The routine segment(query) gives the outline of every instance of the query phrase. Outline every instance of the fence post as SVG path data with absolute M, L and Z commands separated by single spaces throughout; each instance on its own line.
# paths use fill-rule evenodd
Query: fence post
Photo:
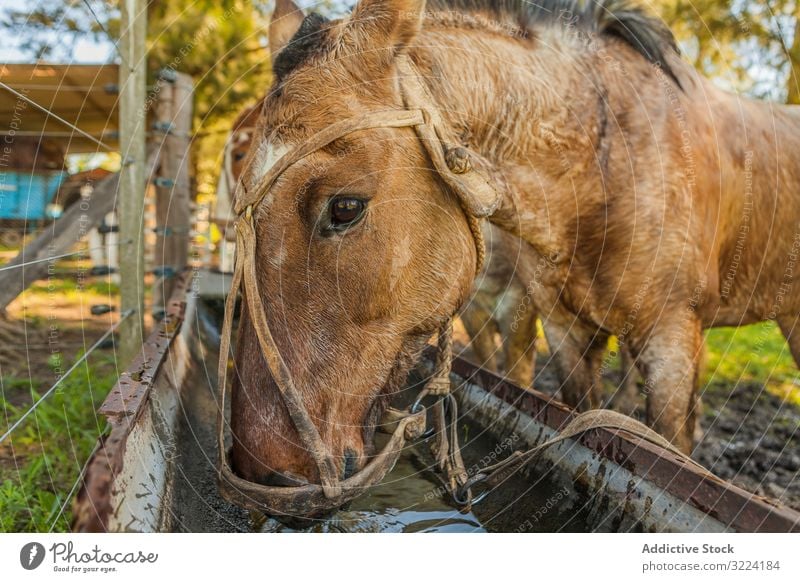
M 118 358 L 121 366 L 127 366 L 141 349 L 144 327 L 144 251 L 143 220 L 146 171 L 145 134 L 147 119 L 145 106 L 146 92 L 146 61 L 145 48 L 147 21 L 146 1 L 142 0 L 120 0 L 121 23 L 119 47 L 121 52 L 120 75 L 120 150 L 122 158 L 118 206 L 121 244 L 119 261 L 121 293 L 121 311 L 136 310 L 120 325 Z
M 165 307 L 174 287 L 175 276 L 183 270 L 187 264 L 191 224 L 191 197 L 190 156 L 193 88 L 191 76 L 169 71 L 169 76 L 162 74 L 157 114 L 159 127 L 165 133 L 159 177 L 156 182 L 156 232 L 157 238 L 155 258 L 157 277 L 153 294 L 153 314 L 157 319 L 163 316 Z

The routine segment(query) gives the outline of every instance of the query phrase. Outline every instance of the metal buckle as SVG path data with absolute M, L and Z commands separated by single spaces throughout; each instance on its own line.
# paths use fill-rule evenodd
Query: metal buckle
M 472 487 L 484 481 L 489 477 L 483 473 L 479 473 L 472 477 L 464 484 L 451 493 L 451 497 L 456 504 L 460 506 L 474 506 L 478 504 L 489 495 L 492 490 L 491 489 L 487 489 L 470 500 L 468 495 Z

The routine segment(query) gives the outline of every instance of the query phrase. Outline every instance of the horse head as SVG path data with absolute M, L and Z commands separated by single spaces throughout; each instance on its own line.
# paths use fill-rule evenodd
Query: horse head
M 254 285 L 243 309 L 237 347 L 232 407 L 233 467 L 242 478 L 266 485 L 294 485 L 320 482 L 320 466 L 298 428 L 292 409 L 302 407 L 337 479 L 346 479 L 363 468 L 375 452 L 372 444 L 375 427 L 390 398 L 405 382 L 406 374 L 433 333 L 447 323 L 469 295 L 481 249 L 476 243 L 476 218 L 490 213 L 498 198 L 479 169 L 481 158 L 455 145 L 417 80 L 408 53 L 421 26 L 425 3 L 420 0 L 361 1 L 348 18 L 329 22 L 314 14 L 305 17 L 293 3 L 278 1 L 270 28 L 274 78 L 235 193 L 239 212 L 246 213 L 256 243 L 252 256 Z M 252 305 L 262 305 L 272 353 L 300 401 L 287 403 L 274 367 L 267 364 Z M 354 125 L 299 156 L 296 152 L 326 133 L 334 122 L 346 125 L 352 119 Z M 400 120 L 359 125 L 358 120 L 395 112 Z

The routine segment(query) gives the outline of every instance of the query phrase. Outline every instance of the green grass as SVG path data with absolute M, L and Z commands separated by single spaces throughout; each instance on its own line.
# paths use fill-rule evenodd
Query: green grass
M 95 444 L 99 435 L 105 430 L 105 421 L 96 415 L 96 409 L 116 380 L 116 371 L 113 359 L 109 353 L 90 356 L 86 364 L 75 371 L 24 421 L 0 447 L 0 532 L 17 532 L 68 531 L 71 514 L 68 496 Z M 24 413 L 32 399 L 38 402 L 40 395 L 33 390 L 29 379 L 13 378 L 2 378 L 0 433 L 4 433 L 10 425 Z M 52 369 L 60 363 L 52 359 L 47 363 Z M 44 385 L 55 381 L 55 376 L 51 375 Z M 59 517 L 59 513 L 66 502 L 66 507 Z
M 711 389 L 718 388 L 729 390 L 731 386 L 743 381 L 748 382 L 756 382 L 764 384 L 769 392 L 800 407 L 800 376 L 786 342 L 777 325 L 773 322 L 764 322 L 744 327 L 712 329 L 706 333 L 706 357 L 702 382 Z
M 707 380 L 716 379 L 731 380 L 742 379 L 762 381 L 768 379 L 779 381 L 790 381 L 798 375 L 786 342 L 774 321 L 737 328 L 718 328 L 708 331 L 706 335 L 706 372 Z
M 62 296 L 67 300 L 71 299 L 75 299 L 82 295 L 87 293 L 104 296 L 115 296 L 120 294 L 119 285 L 104 278 L 88 278 L 86 279 L 81 286 L 76 278 L 61 278 L 37 282 L 28 289 L 27 293 L 40 294 L 49 294 L 56 293 Z

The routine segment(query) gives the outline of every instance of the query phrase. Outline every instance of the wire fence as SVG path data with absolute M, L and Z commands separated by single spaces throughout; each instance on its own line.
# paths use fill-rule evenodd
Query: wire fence
M 52 402 L 59 406 L 60 400 L 52 394 L 64 394 L 71 398 L 76 392 L 71 386 L 83 387 L 81 383 L 65 382 L 82 366 L 89 368 L 89 358 L 99 349 L 103 347 L 126 320 L 136 313 L 136 308 L 121 312 L 116 321 L 90 346 L 43 392 L 28 407 L 13 408 L 15 416 L 6 415 L 5 431 L 0 437 L 0 448 L 10 447 L 13 453 L 14 441 L 20 439 L 20 428 L 33 422 L 38 426 L 41 418 L 46 418 L 50 412 Z M 69 129 L 62 132 L 54 131 L 43 131 L 39 137 L 50 136 L 69 137 L 73 135 L 82 137 L 108 152 L 117 152 L 118 148 L 110 145 L 103 140 L 104 135 L 93 134 L 88 132 L 26 95 L 27 90 L 42 90 L 38 85 L 13 87 L 0 80 L 0 88 Z M 70 502 L 74 497 L 84 479 L 87 461 L 79 457 L 75 451 L 75 467 L 79 469 L 77 477 L 70 487 L 66 487 L 73 475 L 71 468 L 60 483 L 65 485 L 56 487 L 51 476 L 50 486 L 41 489 L 51 491 L 56 488 L 55 500 L 38 527 L 52 531 L 62 524 Z M 0 272 L 15 271 L 30 266 L 85 255 L 90 252 L 134 244 L 134 240 L 122 240 L 115 243 L 47 256 L 37 253 L 29 260 L 24 260 L 24 255 L 20 254 L 19 263 L 0 266 Z M 89 0 L 82 0 L 101 30 L 108 35 L 123 66 L 130 68 L 120 49 Z M 192 231 L 180 232 L 180 227 L 160 227 L 152 230 L 155 234 L 163 236 L 189 235 Z M 20 481 L 23 498 L 34 504 L 42 504 L 41 498 L 31 497 Z M 68 86 L 48 86 L 49 89 L 70 90 Z M 84 88 L 87 92 L 101 89 L 93 86 Z M 2 228 L 1 232 L 9 232 L 18 230 Z M 19 472 L 18 458 L 13 458 Z M 3 394 L 2 402 L 6 402 Z M 81 344 L 74 347 L 86 346 Z
M 64 513 L 65 510 L 69 503 L 73 498 L 79 486 L 82 484 L 88 463 L 88 460 L 82 467 L 76 479 L 72 485 L 69 492 L 60 505 L 59 510 L 49 527 L 48 533 L 52 533 Z M 91 459 L 92 455 L 88 457 Z
M 0 445 L 7 440 L 9 440 L 13 432 L 23 425 L 50 396 L 55 393 L 59 386 L 89 358 L 95 351 L 103 346 L 109 338 L 119 327 L 122 322 L 133 314 L 136 310 L 128 310 L 120 315 L 119 319 L 74 362 L 71 367 L 67 370 L 12 424 L 0 438 Z M 53 532 L 62 518 L 70 502 L 83 481 L 88 461 L 91 457 L 91 454 L 86 461 L 82 462 L 77 476 L 66 495 L 62 498 L 59 492 L 55 493 L 58 505 L 58 510 L 53 518 L 49 523 L 48 532 Z
M 22 263 L 0 267 L 0 272 L 21 268 L 28 266 L 62 259 L 85 254 L 92 251 L 100 250 L 104 250 L 112 246 L 123 246 L 134 243 L 132 240 L 126 240 L 97 247 L 93 247 L 72 252 L 26 261 Z
M 113 46 L 123 65 L 125 65 L 130 71 L 132 69 L 120 50 L 118 44 L 107 28 L 100 19 L 98 15 L 88 0 L 82 0 L 83 4 L 87 7 L 93 18 L 100 28 L 106 35 Z
M 98 139 L 92 135 L 48 109 L 12 87 L 1 81 L 0 82 L 0 87 L 11 93 L 19 99 L 21 99 L 61 123 L 69 127 L 82 136 L 106 150 L 112 152 L 117 152 L 119 148 L 115 148 Z

